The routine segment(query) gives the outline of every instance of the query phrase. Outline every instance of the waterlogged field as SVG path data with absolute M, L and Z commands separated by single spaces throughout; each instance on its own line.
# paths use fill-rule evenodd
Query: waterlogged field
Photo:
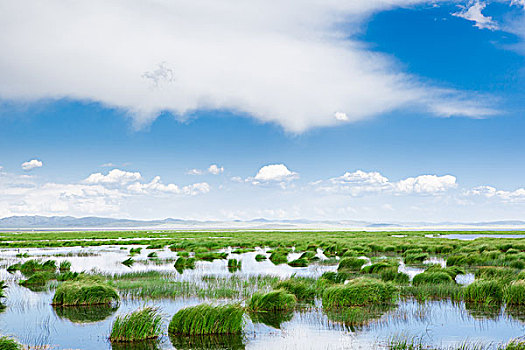
M 134 232 L 78 232 L 0 233 L 0 349 L 248 349 L 525 349 L 525 289 L 525 239 L 521 232 L 324 232 L 200 232 L 138 231 Z

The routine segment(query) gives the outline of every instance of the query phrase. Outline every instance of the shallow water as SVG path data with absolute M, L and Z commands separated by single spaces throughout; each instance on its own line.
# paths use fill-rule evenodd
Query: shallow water
M 447 234 L 445 235 L 430 235 L 430 237 L 435 238 L 445 238 L 449 239 L 468 240 L 473 240 L 479 238 L 517 238 L 515 239 L 521 238 L 525 238 L 525 234 L 469 234 Z
M 424 342 L 438 346 L 458 344 L 467 340 L 501 343 L 525 334 L 525 312 L 521 310 L 504 310 L 500 308 L 485 310 L 461 303 L 455 304 L 449 301 L 436 301 L 423 304 L 410 300 L 401 302 L 360 327 L 347 327 L 337 321 L 335 315 L 325 313 L 319 305 L 287 315 L 281 324 L 274 320 L 267 322 L 275 327 L 260 323 L 254 323 L 246 316 L 246 333 L 242 338 L 226 339 L 223 343 L 230 344 L 229 349 L 367 349 L 384 347 L 388 340 L 395 336 L 422 337 Z M 0 333 L 14 336 L 24 344 L 32 345 L 49 344 L 55 349 L 113 349 L 107 339 L 114 318 L 146 305 L 159 306 L 164 315 L 165 329 L 171 317 L 181 308 L 201 303 L 206 300 L 195 298 L 181 298 L 150 301 L 124 299 L 117 308 L 55 308 L 51 306 L 53 292 L 34 292 L 18 285 L 21 273 L 11 274 L 0 268 L 0 278 L 8 281 L 6 308 L 0 315 Z M 147 254 L 153 251 L 144 249 L 134 259 L 138 260 L 130 269 L 120 263 L 128 257 L 129 249 L 123 250 L 118 247 L 106 246 L 102 247 L 81 248 L 23 249 L 31 255 L 51 257 L 55 254 L 77 254 L 73 256 L 52 258 L 58 261 L 67 260 L 71 262 L 73 271 L 96 270 L 107 273 L 122 273 L 136 271 L 156 270 L 173 272 L 175 280 L 200 281 L 204 275 L 231 276 L 227 269 L 225 259 L 212 262 L 197 262 L 196 270 L 185 270 L 183 274 L 174 274 L 173 261 L 157 264 L 147 260 Z M 242 261 L 242 270 L 234 273 L 241 278 L 259 275 L 270 275 L 285 278 L 295 274 L 316 277 L 327 271 L 334 271 L 337 267 L 313 264 L 305 268 L 293 268 L 285 264 L 276 266 L 269 261 L 255 262 L 255 255 L 265 251 L 260 248 L 257 252 L 230 255 Z M 133 350 L 158 349 L 188 348 L 188 338 L 169 338 L 166 333 L 156 347 L 140 346 Z M 29 259 L 16 258 L 17 250 L 2 250 L 2 266 Z M 175 259 L 176 253 L 165 249 L 156 251 L 161 259 Z M 205 338 L 202 348 L 215 348 Z M 290 260 L 297 258 L 299 253 L 290 255 Z M 217 303 L 232 302 L 227 300 L 208 302 Z M 405 266 L 408 274 L 416 273 Z M 429 259 L 428 263 L 443 263 Z M 85 257 L 78 254 L 91 254 Z

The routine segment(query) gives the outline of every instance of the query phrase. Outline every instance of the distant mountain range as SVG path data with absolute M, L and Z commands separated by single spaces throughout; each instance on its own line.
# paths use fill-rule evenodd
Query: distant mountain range
M 408 229 L 428 229 L 432 228 L 455 229 L 475 229 L 492 228 L 525 229 L 525 221 L 516 220 L 483 222 L 440 222 L 436 223 L 420 222 L 373 222 L 353 220 L 319 220 L 270 220 L 262 218 L 245 221 L 238 220 L 230 221 L 209 221 L 187 220 L 168 218 L 160 220 L 139 220 L 96 217 L 84 217 L 78 218 L 70 216 L 13 216 L 0 219 L 0 230 L 31 230 L 64 229 L 68 230 L 79 229 L 144 229 L 148 228 L 163 229 L 283 229 L 361 229 L 377 230 Z

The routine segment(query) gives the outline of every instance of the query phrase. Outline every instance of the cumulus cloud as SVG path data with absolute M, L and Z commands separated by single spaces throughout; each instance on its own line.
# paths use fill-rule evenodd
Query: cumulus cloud
M 23 170 L 28 171 L 33 169 L 42 167 L 43 166 L 43 162 L 39 160 L 35 159 L 32 159 L 32 160 L 22 163 L 21 166 Z
M 348 194 L 356 196 L 373 193 L 408 194 L 414 193 L 417 194 L 438 194 L 457 187 L 456 178 L 451 175 L 438 176 L 436 175 L 423 175 L 415 177 L 410 177 L 396 182 L 392 182 L 387 178 L 378 172 L 367 172 L 360 170 L 353 172 L 346 172 L 343 176 L 332 178 L 326 181 L 318 181 L 311 184 L 319 191 L 330 193 L 337 193 Z
M 254 183 L 267 182 L 278 182 L 289 181 L 293 179 L 297 178 L 298 174 L 289 170 L 284 164 L 270 164 L 260 168 L 253 180 Z
M 488 198 L 495 198 L 500 199 L 504 201 L 511 201 L 509 202 L 518 201 L 525 201 L 525 188 L 519 188 L 515 190 L 511 191 L 499 190 L 494 187 L 485 185 L 483 186 L 478 186 L 471 189 L 464 193 L 468 196 L 472 196 Z
M 395 109 L 410 108 L 436 114 L 447 106 L 456 104 L 452 114 L 472 117 L 495 112 L 482 104 L 476 95 L 467 93 L 467 98 L 476 108 L 463 108 L 456 100 L 457 91 L 445 91 L 401 70 L 389 56 L 372 51 L 354 37 L 363 24 L 374 12 L 426 3 L 426 0 L 352 0 L 291 0 L 277 1 L 257 0 L 241 2 L 234 0 L 215 1 L 211 0 L 97 0 L 72 2 L 65 6 L 62 0 L 21 0 L 1 2 L 0 7 L 0 51 L 8 54 L 0 55 L 0 98 L 26 102 L 35 100 L 69 98 L 93 101 L 128 111 L 137 126 L 149 123 L 162 111 L 168 111 L 183 119 L 193 111 L 201 109 L 228 109 L 264 122 L 274 122 L 293 132 L 301 132 L 310 128 L 366 119 Z M 477 13 L 475 7 L 464 14 Z
M 475 1 L 471 1 L 467 7 L 463 7 L 461 11 L 454 13 L 451 15 L 458 17 L 474 22 L 474 26 L 480 29 L 485 29 L 494 30 L 498 29 L 498 26 L 490 16 L 485 16 L 482 12 L 485 7 L 486 7 L 486 3 L 477 0 Z
M 203 171 L 199 169 L 191 169 L 185 173 L 188 175 L 202 175 L 203 173 Z
M 135 181 L 140 180 L 142 177 L 139 172 L 131 172 L 125 171 L 118 169 L 112 169 L 106 176 L 101 173 L 94 173 L 84 180 L 85 183 L 92 184 L 126 184 Z
M 217 175 L 224 172 L 224 168 L 219 166 L 215 164 L 209 165 L 208 172 L 214 175 Z

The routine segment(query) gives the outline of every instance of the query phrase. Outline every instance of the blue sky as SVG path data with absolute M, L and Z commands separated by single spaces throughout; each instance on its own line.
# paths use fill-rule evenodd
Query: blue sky
M 40 6 L 32 1 L 0 5 L 0 20 L 7 29 L 0 37 L 3 56 L 0 60 L 0 189 L 0 217 L 14 215 L 55 215 L 206 219 L 299 218 L 346 220 L 453 221 L 525 219 L 525 137 L 525 3 L 518 1 L 467 2 L 433 1 L 354 2 L 348 5 L 330 1 L 249 2 L 237 9 L 236 2 L 189 4 L 181 1 L 109 1 L 62 8 L 59 1 L 50 1 L 49 8 L 26 12 L 23 6 Z M 48 20 L 58 24 L 56 30 L 45 27 Z

